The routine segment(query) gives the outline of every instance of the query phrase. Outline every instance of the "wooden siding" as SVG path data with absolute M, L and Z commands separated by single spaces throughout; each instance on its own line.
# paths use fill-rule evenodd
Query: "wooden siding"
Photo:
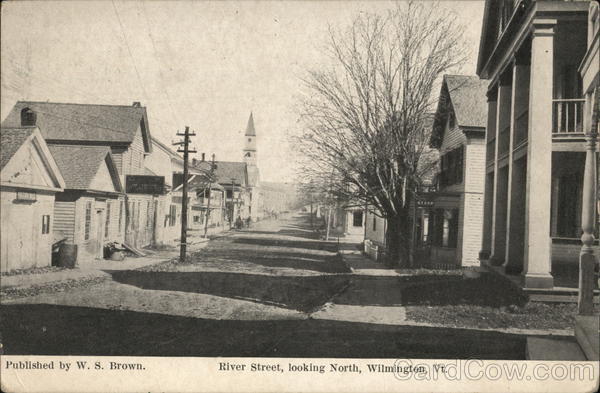
M 71 201 L 55 201 L 54 206 L 54 231 L 57 237 L 63 235 L 67 237 L 67 242 L 72 243 L 74 242 L 75 216 L 75 202 Z
M 378 244 L 385 244 L 385 238 L 386 220 L 377 216 L 371 212 L 367 212 L 366 217 L 366 239 L 374 242 Z M 373 229 L 373 222 L 375 219 L 375 229 Z
M 15 202 L 17 189 L 2 187 L 0 194 L 1 200 L 0 250 L 0 271 L 4 272 L 11 270 L 50 266 L 51 262 L 51 247 L 53 240 L 53 223 L 54 193 L 48 192 L 36 191 L 36 201 L 29 203 Z M 42 218 L 45 214 L 50 216 L 50 226 L 47 234 L 42 234 Z
M 128 205 L 127 212 L 127 223 L 125 237 L 126 242 L 137 247 L 142 247 L 151 244 L 153 240 L 153 226 L 154 212 L 153 203 L 156 198 L 150 195 L 140 194 L 129 194 L 127 200 Z
M 485 156 L 486 152 L 483 138 L 474 139 L 470 138 L 466 146 L 465 159 L 465 192 L 461 200 L 461 211 L 462 221 L 459 227 L 460 234 L 462 238 L 461 244 L 461 258 L 463 266 L 475 266 L 479 264 L 478 257 L 482 242 L 483 218 L 483 196 L 485 184 Z

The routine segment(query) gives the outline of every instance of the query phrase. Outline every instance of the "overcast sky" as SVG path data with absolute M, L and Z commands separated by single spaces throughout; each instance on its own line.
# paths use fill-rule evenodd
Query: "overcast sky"
M 249 115 L 253 110 L 258 139 L 259 168 L 264 181 L 293 181 L 293 148 L 287 144 L 287 131 L 297 127 L 296 95 L 301 85 L 299 79 L 305 69 L 317 67 L 324 59 L 317 48 L 324 43 L 328 25 L 345 26 L 360 12 L 371 11 L 382 12 L 394 5 L 389 1 L 349 2 L 203 2 L 199 1 L 157 2 L 82 1 L 52 2 L 17 1 L 2 3 L 1 46 L 1 116 L 3 120 L 17 100 L 26 100 L 130 105 L 135 100 L 148 107 L 151 134 L 166 143 L 170 143 L 176 131 L 187 125 L 197 132 L 194 142 L 198 152 L 215 153 L 218 160 L 242 161 L 243 132 Z M 444 1 L 441 6 L 453 9 L 466 27 L 466 39 L 472 50 L 470 63 L 464 69 L 464 73 L 474 73 L 483 13 L 483 1 Z

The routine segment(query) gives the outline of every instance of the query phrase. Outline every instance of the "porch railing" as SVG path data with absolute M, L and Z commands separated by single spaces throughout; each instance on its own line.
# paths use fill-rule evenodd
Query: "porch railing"
M 566 134 L 583 133 L 583 107 L 585 100 L 583 99 L 553 99 L 553 127 L 552 132 L 555 134 Z

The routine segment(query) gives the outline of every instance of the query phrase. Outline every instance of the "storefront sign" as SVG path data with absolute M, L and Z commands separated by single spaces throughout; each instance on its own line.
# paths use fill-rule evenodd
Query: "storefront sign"
M 420 207 L 432 207 L 434 206 L 434 202 L 431 200 L 417 200 L 417 206 Z
M 132 175 L 126 175 L 126 193 L 131 194 L 161 194 L 165 193 L 165 185 L 163 176 Z

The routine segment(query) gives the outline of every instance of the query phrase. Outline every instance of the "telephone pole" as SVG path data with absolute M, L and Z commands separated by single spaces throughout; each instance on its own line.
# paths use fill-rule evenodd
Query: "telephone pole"
M 231 202 L 232 210 L 231 208 L 230 230 L 232 227 L 234 222 L 235 208 L 235 198 L 234 200 L 235 194 L 234 190 L 235 186 L 235 178 L 231 178 L 232 193 L 231 196 Z
M 175 135 L 184 137 L 184 140 L 173 144 L 176 145 L 183 145 L 183 150 L 181 147 L 176 151 L 184 153 L 183 154 L 184 167 L 183 172 L 182 197 L 181 235 L 180 246 L 180 261 L 184 262 L 186 258 L 187 242 L 187 227 L 188 183 L 187 185 L 188 177 L 188 167 L 189 153 L 194 153 L 197 151 L 189 149 L 190 137 L 197 135 L 194 133 L 190 133 L 188 125 L 187 127 L 186 125 L 184 134 L 179 132 Z
M 213 152 L 212 157 L 210 171 L 209 175 L 208 196 L 209 194 L 207 205 L 207 211 L 205 217 L 204 234 L 204 238 L 208 237 L 207 236 L 208 226 L 208 221 L 210 217 L 211 211 L 210 211 L 212 195 L 212 183 L 215 167 L 215 155 Z

